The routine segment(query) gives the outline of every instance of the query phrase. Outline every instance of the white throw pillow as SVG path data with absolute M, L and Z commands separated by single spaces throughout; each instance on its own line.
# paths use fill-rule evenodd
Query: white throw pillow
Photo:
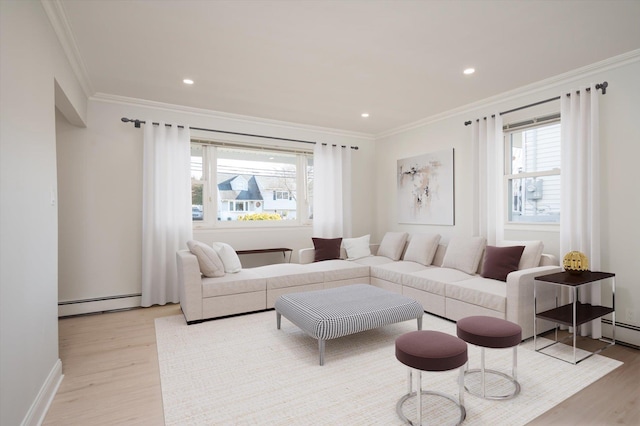
M 197 257 L 201 273 L 206 277 L 220 277 L 225 275 L 224 264 L 214 249 L 206 244 L 193 240 L 187 241 L 187 246 L 192 254 Z
M 484 237 L 473 237 L 469 238 L 459 237 L 454 237 L 449 243 L 444 257 L 442 266 L 444 267 L 457 269 L 468 274 L 474 274 L 477 272 L 479 263 L 486 245 L 486 241 Z
M 371 255 L 370 246 L 369 248 L 370 235 L 366 235 L 361 237 L 355 238 L 346 238 L 342 240 L 342 246 L 344 247 L 347 254 L 347 260 L 353 260 L 363 258 Z
M 384 237 L 378 249 L 377 254 L 379 256 L 384 256 L 391 259 L 395 261 L 399 260 L 402 254 L 408 235 L 406 232 L 387 232 Z
M 543 253 L 544 245 L 542 241 L 536 240 L 529 241 L 501 241 L 496 245 L 500 247 L 511 246 L 526 246 L 520 260 L 518 268 L 520 270 L 533 268 L 539 266 L 542 253 Z
M 424 233 L 420 234 L 413 234 L 410 239 L 405 253 L 404 260 L 416 262 L 426 266 L 431 265 L 439 244 L 441 237 L 439 234 L 433 234 Z
M 228 244 L 219 242 L 214 242 L 212 245 L 214 249 L 217 253 L 222 261 L 226 273 L 236 273 L 241 271 L 242 266 L 238 256 L 234 249 Z

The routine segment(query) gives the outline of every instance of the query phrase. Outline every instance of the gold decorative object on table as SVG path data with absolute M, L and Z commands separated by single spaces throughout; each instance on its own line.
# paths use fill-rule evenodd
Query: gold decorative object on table
M 571 251 L 564 256 L 563 262 L 563 266 L 565 270 L 569 273 L 578 275 L 585 271 L 589 271 L 589 261 L 587 257 L 584 253 L 577 251 Z

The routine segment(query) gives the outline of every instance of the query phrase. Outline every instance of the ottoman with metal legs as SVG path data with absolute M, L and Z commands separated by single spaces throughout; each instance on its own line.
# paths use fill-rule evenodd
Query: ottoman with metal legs
M 470 316 L 457 321 L 457 336 L 466 342 L 481 347 L 481 369 L 467 369 L 464 375 L 480 374 L 480 384 L 479 389 L 473 389 L 469 386 L 465 386 L 466 390 L 472 394 L 487 399 L 496 400 L 509 399 L 514 397 L 520 393 L 521 388 L 517 378 L 517 349 L 522 339 L 522 330 L 519 325 L 502 319 L 485 316 Z M 485 368 L 485 348 L 513 348 L 512 365 L 512 375 L 510 376 L 502 372 Z M 486 393 L 486 374 L 499 376 L 505 379 L 513 385 L 513 390 L 508 393 L 498 395 Z
M 422 395 L 434 395 L 448 399 L 456 405 L 460 412 L 459 421 L 455 424 L 459 424 L 466 418 L 466 411 L 464 405 L 464 368 L 468 360 L 467 351 L 467 345 L 463 340 L 448 334 L 436 331 L 414 331 L 402 335 L 396 341 L 396 358 L 402 363 L 408 366 L 408 393 L 397 402 L 396 409 L 398 415 L 406 423 L 412 425 L 422 425 Z M 452 369 L 460 368 L 458 380 L 459 387 L 457 401 L 453 396 L 443 393 L 432 391 L 422 391 L 422 371 L 433 372 L 454 370 Z M 416 404 L 417 418 L 416 422 L 409 420 L 403 411 L 403 406 L 406 401 L 413 397 L 417 399 Z M 412 374 L 415 369 L 417 373 L 417 390 L 413 392 L 413 381 Z

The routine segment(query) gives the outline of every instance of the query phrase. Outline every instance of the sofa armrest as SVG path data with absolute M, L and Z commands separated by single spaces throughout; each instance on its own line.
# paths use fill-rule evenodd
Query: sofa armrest
M 560 266 L 550 265 L 515 271 L 508 274 L 506 284 L 506 294 L 507 298 L 506 317 L 507 320 L 518 324 L 522 327 L 522 336 L 523 340 L 533 336 L 534 306 L 533 290 L 534 288 L 534 277 L 563 271 Z M 551 308 L 555 306 L 555 293 L 551 288 L 538 288 L 537 295 L 538 311 Z
M 180 302 L 181 307 L 187 323 L 194 321 L 203 319 L 202 300 L 202 279 L 197 257 L 187 250 L 181 250 L 176 253 Z

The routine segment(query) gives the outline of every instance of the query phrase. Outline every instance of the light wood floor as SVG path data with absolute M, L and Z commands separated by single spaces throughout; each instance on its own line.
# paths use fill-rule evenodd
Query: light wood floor
M 154 318 L 182 313 L 177 305 L 166 306 L 63 319 L 59 320 L 60 357 L 62 361 L 64 378 L 43 425 L 163 425 L 163 413 L 154 324 Z M 624 365 L 534 420 L 530 425 L 608 425 L 619 424 L 638 425 L 640 420 L 640 351 L 617 345 L 606 350 L 601 354 L 623 361 Z

